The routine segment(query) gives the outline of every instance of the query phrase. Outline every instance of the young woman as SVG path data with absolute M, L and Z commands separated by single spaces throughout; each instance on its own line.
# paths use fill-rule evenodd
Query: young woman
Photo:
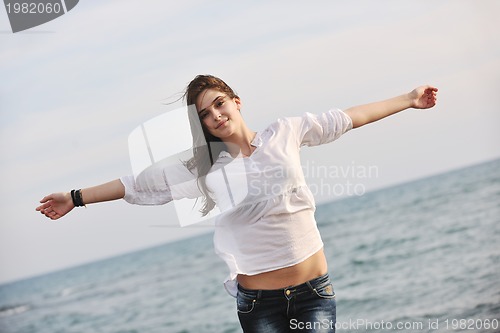
M 311 192 L 306 184 L 300 163 L 299 152 L 301 146 L 312 146 L 334 141 L 347 131 L 381 119 L 409 108 L 427 109 L 435 106 L 437 89 L 431 86 L 421 86 L 406 94 L 382 101 L 341 110 L 333 110 L 317 115 L 307 113 L 302 116 L 279 119 L 260 132 L 253 131 L 247 127 L 240 112 L 242 101 L 224 81 L 211 75 L 199 75 L 188 85 L 185 95 L 188 105 L 195 105 L 195 111 L 190 113 L 194 144 L 193 158 L 183 164 L 181 170 L 158 166 L 147 169 L 137 177 L 123 177 L 105 184 L 76 191 L 51 194 L 43 198 L 37 210 L 54 221 L 69 212 L 76 206 L 124 198 L 127 202 L 139 204 L 162 204 L 181 197 L 202 197 L 204 205 L 201 212 L 204 216 L 217 206 L 221 212 L 215 219 L 214 243 L 216 252 L 228 265 L 230 274 L 225 284 L 227 291 L 237 298 L 238 315 L 244 332 L 288 332 L 292 331 L 335 332 L 336 308 L 335 294 L 330 280 L 322 242 L 314 217 L 315 204 Z M 184 186 L 174 194 L 173 185 L 166 179 L 176 179 L 178 171 Z M 194 180 L 186 182 L 186 174 Z M 201 122 L 201 131 L 196 130 Z

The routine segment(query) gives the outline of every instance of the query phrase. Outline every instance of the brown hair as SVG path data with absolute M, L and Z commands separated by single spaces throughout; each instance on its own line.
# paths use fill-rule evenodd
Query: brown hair
M 198 185 L 203 194 L 203 206 L 201 210 L 202 216 L 206 215 L 215 207 L 215 203 L 209 194 L 209 191 L 206 185 L 205 178 L 221 152 L 227 148 L 220 138 L 214 136 L 205 128 L 198 115 L 196 108 L 196 102 L 200 94 L 208 89 L 218 90 L 231 98 L 239 98 L 235 92 L 221 79 L 211 75 L 198 75 L 187 85 L 184 95 L 188 108 L 189 119 L 193 138 L 193 158 L 185 162 L 186 167 L 190 170 L 197 169 Z M 200 133 L 200 122 L 202 130 Z

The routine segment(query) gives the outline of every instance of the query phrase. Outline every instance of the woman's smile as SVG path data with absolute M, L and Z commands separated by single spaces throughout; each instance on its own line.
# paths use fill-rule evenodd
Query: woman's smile
M 218 129 L 223 126 L 225 126 L 225 125 L 229 120 L 230 119 L 226 119 L 221 121 L 220 121 L 215 128 Z

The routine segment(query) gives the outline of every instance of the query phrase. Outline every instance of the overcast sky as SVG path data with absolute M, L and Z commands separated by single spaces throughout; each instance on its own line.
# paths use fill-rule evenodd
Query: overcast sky
M 66 217 L 55 222 L 46 219 L 33 209 L 45 194 L 99 184 L 131 173 L 127 142 L 129 134 L 143 122 L 179 107 L 180 103 L 161 105 L 175 100 L 195 75 L 210 73 L 221 77 L 238 92 L 243 102 L 242 112 L 251 129 L 260 130 L 276 118 L 309 112 L 318 113 L 333 107 L 343 108 L 395 96 L 427 83 L 439 87 L 438 104 L 433 110 L 411 110 L 349 133 L 333 144 L 303 150 L 303 163 L 313 170 L 326 166 L 347 169 L 373 167 L 378 171 L 366 177 L 309 177 L 312 184 L 322 181 L 346 185 L 348 179 L 368 191 L 482 162 L 500 157 L 500 113 L 498 108 L 500 81 L 499 1 L 415 1 L 249 1 L 245 3 L 230 1 L 81 1 L 74 9 L 56 20 L 20 33 L 12 34 L 5 9 L 0 10 L 0 138 L 1 164 L 0 283 L 148 247 L 208 230 L 202 227 L 176 228 L 174 206 L 149 207 L 131 206 L 123 200 L 76 209 Z M 337 197 L 318 193 L 317 202 L 333 200 Z

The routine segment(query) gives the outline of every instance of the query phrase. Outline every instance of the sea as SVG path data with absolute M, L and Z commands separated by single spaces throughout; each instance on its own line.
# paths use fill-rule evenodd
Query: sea
M 337 332 L 500 332 L 500 159 L 419 180 L 319 205 L 316 213 L 318 224 L 324 243 L 337 300 Z M 201 235 L 148 249 L 0 286 L 0 333 L 164 333 L 220 333 L 241 332 L 236 313 L 235 299 L 228 295 L 221 284 L 227 273 L 226 265 L 214 254 L 211 233 Z M 322 322 L 323 327 L 333 323 Z

